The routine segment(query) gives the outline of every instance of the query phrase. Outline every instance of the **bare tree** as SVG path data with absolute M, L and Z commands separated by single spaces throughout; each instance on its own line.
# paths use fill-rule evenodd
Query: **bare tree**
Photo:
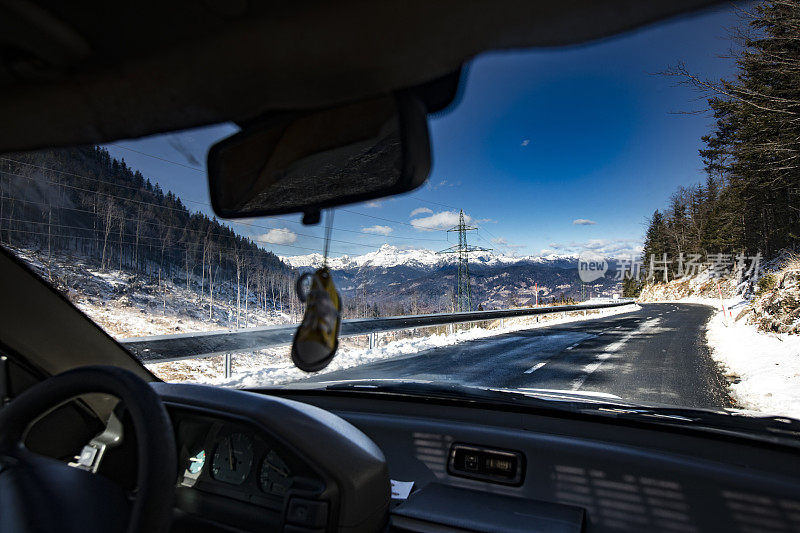
M 217 245 L 210 241 L 208 243 L 208 252 L 207 256 L 208 264 L 208 269 L 209 277 L 208 275 L 209 289 L 209 319 L 213 319 L 213 293 L 216 279 L 216 275 L 218 271 L 218 262 L 215 261 L 215 255 L 217 252 Z M 219 252 L 220 256 L 221 258 L 221 252 Z
M 120 209 L 120 210 L 117 214 L 116 221 L 118 225 L 119 235 L 119 268 L 120 272 L 123 268 L 124 234 L 125 223 L 124 210 Z
M 142 220 L 143 210 L 140 204 L 137 208 L 137 215 L 135 229 L 135 233 L 134 254 L 133 263 L 136 269 L 140 270 L 139 246 L 142 224 Z
M 162 271 L 164 264 L 164 258 L 165 252 L 172 244 L 174 240 L 174 235 L 173 228 L 169 226 L 160 226 L 160 256 L 158 274 L 158 283 L 162 293 L 163 306 L 162 310 L 164 315 L 166 314 L 166 283 L 162 284 Z M 169 276 L 169 272 L 165 272 L 165 276 Z
M 196 257 L 196 248 L 194 243 L 190 239 L 188 235 L 184 235 L 184 240 L 185 244 L 184 251 L 184 263 L 186 275 L 186 288 L 188 292 L 190 289 L 190 279 L 194 269 Z
M 236 269 L 236 317 L 235 322 L 237 330 L 240 325 L 240 312 L 241 294 L 240 286 L 241 272 L 243 260 L 242 252 L 236 242 L 233 248 L 233 253 Z
M 203 250 L 201 264 L 201 277 L 200 296 L 200 300 L 202 300 L 205 288 L 206 269 L 207 261 L 209 256 L 210 248 L 211 244 L 210 239 L 207 233 L 203 241 Z
M 250 286 L 251 272 L 252 270 L 249 265 L 249 261 L 245 260 L 245 288 L 244 292 L 245 298 L 245 328 L 247 328 L 249 324 L 249 296 Z
M 101 269 L 106 270 L 107 251 L 108 239 L 110 233 L 112 229 L 114 217 L 115 217 L 116 207 L 113 200 L 110 196 L 105 196 L 98 201 L 99 213 L 103 226 L 103 244 L 101 260 Z

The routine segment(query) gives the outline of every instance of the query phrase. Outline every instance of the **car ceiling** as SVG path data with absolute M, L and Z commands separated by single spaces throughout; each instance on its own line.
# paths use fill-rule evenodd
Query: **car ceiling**
M 106 142 L 228 121 L 243 122 L 279 110 L 321 107 L 414 86 L 446 75 L 480 52 L 491 50 L 572 45 L 606 37 L 676 15 L 704 8 L 719 0 L 563 0 L 555 2 L 525 0 L 393 1 L 290 2 L 237 0 L 106 2 L 94 0 L 54 1 L 0 0 L 0 151 Z

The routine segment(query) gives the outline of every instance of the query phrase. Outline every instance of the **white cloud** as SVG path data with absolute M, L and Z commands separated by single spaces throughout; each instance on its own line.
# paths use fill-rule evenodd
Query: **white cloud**
M 382 206 L 382 202 L 379 200 L 374 200 L 366 202 L 365 206 L 369 208 L 378 208 Z
M 521 142 L 521 146 L 523 146 L 524 147 L 529 145 L 530 143 L 530 139 L 525 139 Z
M 436 190 L 443 187 L 452 187 L 455 185 L 460 185 L 460 181 L 455 184 L 450 182 L 446 179 L 442 179 L 435 183 L 430 180 L 427 182 L 427 186 L 432 190 Z
M 587 219 L 579 218 L 580 219 L 576 219 L 573 221 L 573 225 L 595 225 L 596 223 L 595 221 Z
M 408 216 L 413 217 L 422 214 L 432 214 L 433 210 L 429 208 L 425 207 L 420 207 L 411 211 L 410 215 Z
M 266 233 L 256 236 L 255 239 L 257 242 L 281 245 L 292 244 L 297 240 L 297 234 L 287 228 L 281 228 L 271 229 Z
M 409 222 L 417 229 L 423 231 L 442 230 L 451 228 L 459 223 L 459 213 L 451 211 L 445 211 L 437 213 L 433 213 L 429 216 L 413 219 Z M 465 223 L 470 223 L 472 220 L 471 216 L 464 214 Z
M 629 258 L 632 256 L 637 257 L 641 255 L 642 249 L 641 241 L 633 239 L 594 239 L 581 242 L 572 241 L 564 243 L 550 243 L 548 248 L 541 250 L 540 254 L 547 255 L 554 253 L 568 255 L 577 255 L 584 251 L 589 250 L 597 253 L 607 258 Z
M 394 230 L 388 226 L 379 225 L 375 225 L 370 227 L 362 227 L 362 231 L 375 234 L 387 236 Z
M 492 243 L 498 246 L 509 249 L 519 249 L 524 248 L 527 246 L 518 244 L 514 244 L 510 242 L 506 239 L 501 237 L 491 238 Z

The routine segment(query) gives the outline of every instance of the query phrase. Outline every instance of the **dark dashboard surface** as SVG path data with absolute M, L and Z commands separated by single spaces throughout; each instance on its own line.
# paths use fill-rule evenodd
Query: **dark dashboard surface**
M 765 446 L 756 442 L 698 432 L 679 432 L 625 426 L 610 419 L 586 422 L 538 412 L 526 413 L 484 408 L 468 403 L 424 401 L 404 398 L 288 393 L 282 395 L 329 410 L 350 422 L 376 442 L 386 457 L 392 479 L 415 483 L 408 501 L 393 500 L 392 522 L 412 531 L 440 530 L 511 531 L 607 531 L 686 532 L 755 531 L 800 532 L 800 455 L 795 448 Z M 491 481 L 453 471 L 449 465 L 455 449 L 465 444 L 480 448 L 519 453 L 524 462 L 523 483 L 515 484 L 502 479 Z M 576 525 L 575 508 L 585 513 L 583 526 Z M 412 526 L 408 526 L 408 516 L 416 517 Z
M 368 399 L 354 395 L 311 394 L 288 391 L 259 394 L 194 387 L 187 399 L 181 386 L 169 386 L 168 403 L 180 449 L 179 508 L 185 515 L 245 531 L 380 531 L 389 524 L 389 531 L 482 531 L 502 533 L 521 531 L 744 531 L 800 531 L 800 458 L 794 449 L 765 446 L 736 439 L 626 427 L 607 422 L 585 422 L 560 418 L 557 414 L 507 412 L 462 404 L 445 405 L 410 399 Z M 348 478 L 365 468 L 358 450 L 365 447 L 384 464 L 386 478 L 374 485 L 355 487 Z M 383 484 L 390 479 L 414 484 L 409 496 L 396 498 L 383 508 Z M 312 409 L 318 421 L 291 419 L 292 412 L 267 413 L 286 404 L 295 409 Z M 339 420 L 347 430 L 334 439 L 330 431 Z M 192 522 L 178 521 L 176 530 L 198 530 Z M 356 453 L 345 452 L 352 437 Z M 371 460 L 364 472 L 378 471 Z M 297 511 L 308 521 L 300 525 Z M 342 512 L 349 517 L 343 527 Z

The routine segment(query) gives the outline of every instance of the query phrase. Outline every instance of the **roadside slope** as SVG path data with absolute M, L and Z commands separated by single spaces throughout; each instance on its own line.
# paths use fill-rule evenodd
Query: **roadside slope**
M 712 279 L 704 272 L 695 277 L 644 286 L 639 302 L 687 302 L 703 304 L 714 309 L 706 328 L 706 339 L 713 358 L 722 368 L 729 385 L 730 393 L 737 407 L 766 414 L 800 418 L 800 258 L 790 254 L 784 254 L 765 265 L 761 277 L 737 283 L 732 278 Z

